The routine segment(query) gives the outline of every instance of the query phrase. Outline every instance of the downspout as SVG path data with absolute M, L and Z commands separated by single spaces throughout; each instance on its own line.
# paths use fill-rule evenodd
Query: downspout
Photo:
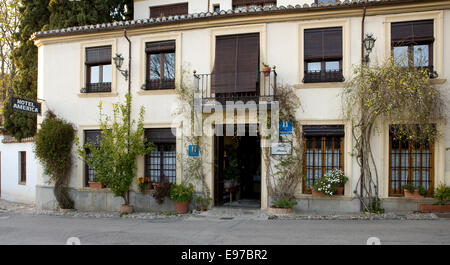
M 128 72 L 128 94 L 131 98 L 131 61 L 132 57 L 131 50 L 132 52 L 131 42 L 127 35 L 127 31 L 125 27 L 124 32 L 124 36 L 127 41 L 128 41 L 129 45 L 129 53 Z M 130 133 L 131 127 L 131 100 L 128 112 L 128 130 L 127 135 L 128 133 L 128 139 L 130 139 L 130 137 L 131 131 Z M 127 195 L 128 205 L 130 202 L 130 190 L 129 189 Z M 130 145 L 129 140 L 128 142 L 128 151 L 129 153 Z
M 364 137 L 365 136 L 361 137 L 361 143 L 360 149 L 361 159 L 360 180 L 360 210 L 363 211 L 365 207 L 363 200 L 364 200 L 364 191 L 363 193 L 364 187 L 364 155 L 363 151 L 364 141 Z M 365 4 L 364 4 L 362 20 L 361 31 L 361 67 L 366 63 L 364 55 L 364 39 L 365 25 L 365 21 L 367 5 Z M 365 115 L 362 112 L 361 115 Z M 360 103 L 363 104 L 363 102 Z

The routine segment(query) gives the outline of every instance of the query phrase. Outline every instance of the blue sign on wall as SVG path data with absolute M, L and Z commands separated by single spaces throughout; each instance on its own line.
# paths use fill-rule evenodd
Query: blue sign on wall
M 200 149 L 198 145 L 189 145 L 188 155 L 191 157 L 198 157 L 199 155 L 199 153 Z
M 292 123 L 291 121 L 280 121 L 279 124 L 279 129 L 280 135 L 291 135 L 293 134 Z

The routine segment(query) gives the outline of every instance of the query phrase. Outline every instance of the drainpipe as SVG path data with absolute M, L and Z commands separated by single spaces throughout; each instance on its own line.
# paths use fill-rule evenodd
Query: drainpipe
M 361 211 L 364 210 L 364 201 L 363 203 L 364 197 L 364 191 L 363 193 L 364 187 L 364 158 L 363 149 L 364 141 L 364 137 L 362 137 L 361 140 L 361 145 L 360 149 L 361 159 L 360 180 L 360 207 Z M 362 20 L 361 33 L 361 66 L 366 63 L 364 55 L 364 41 L 365 23 L 366 11 L 367 7 L 368 6 L 364 5 L 363 12 Z M 364 115 L 363 112 L 362 115 Z
M 125 27 L 124 32 L 124 36 L 127 41 L 128 41 L 129 47 L 129 53 L 128 72 L 128 93 L 130 97 L 131 95 L 131 61 L 132 57 L 131 50 L 132 52 L 131 42 L 127 35 L 127 31 Z M 130 129 L 131 123 L 131 103 L 130 101 L 130 106 L 128 112 L 128 130 L 127 135 L 128 133 L 128 140 L 130 137 L 131 131 L 130 133 L 131 127 Z M 129 189 L 127 195 L 128 203 L 130 203 L 130 193 Z M 128 152 L 130 148 L 130 143 L 128 141 Z

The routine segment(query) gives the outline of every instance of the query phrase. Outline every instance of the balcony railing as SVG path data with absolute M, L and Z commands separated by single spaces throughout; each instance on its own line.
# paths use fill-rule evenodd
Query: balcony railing
M 146 82 L 142 87 L 143 90 L 151 90 L 170 89 L 174 89 L 175 87 L 175 80 L 173 79 L 159 79 L 157 80 L 146 80 Z
M 241 101 L 245 103 L 253 100 L 256 104 L 260 104 L 263 101 L 270 102 L 275 100 L 277 85 L 277 74 L 275 70 L 271 70 L 270 72 L 265 72 L 261 71 L 257 73 L 257 78 L 254 91 L 240 92 L 233 92 L 230 86 L 230 92 L 223 92 L 223 90 L 219 93 L 215 93 L 212 88 L 215 78 L 214 73 L 210 74 L 198 74 L 194 71 L 195 82 L 196 80 L 196 86 L 201 96 L 203 104 L 214 104 L 217 102 L 224 104 L 228 101 Z M 223 78 L 222 74 L 221 78 Z
M 437 78 L 438 76 L 437 72 L 435 71 L 433 66 L 426 66 L 422 67 L 417 67 L 417 68 L 426 70 L 425 69 L 429 70 L 428 71 L 429 77 L 432 78 Z
M 338 71 L 305 71 L 304 76 L 303 82 L 306 83 L 331 82 L 342 82 L 346 80 L 344 78 L 341 70 Z
M 85 88 L 82 88 L 80 92 L 83 93 L 98 93 L 111 92 L 111 84 L 110 82 L 106 82 L 104 83 L 93 83 L 87 84 Z

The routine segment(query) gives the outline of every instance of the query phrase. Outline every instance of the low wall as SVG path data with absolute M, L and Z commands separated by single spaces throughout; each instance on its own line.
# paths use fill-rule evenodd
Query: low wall
M 75 209 L 82 211 L 120 211 L 120 208 L 123 203 L 123 199 L 120 197 L 115 197 L 109 189 L 104 189 L 98 190 L 86 188 L 87 189 L 69 189 L 70 196 L 75 201 Z M 130 194 L 130 201 L 136 212 L 175 212 L 175 204 L 167 197 L 160 206 L 151 194 L 143 194 L 131 191 Z M 36 207 L 41 210 L 54 210 L 59 208 L 53 192 L 53 187 L 45 186 L 36 186 Z
M 302 195 L 302 197 L 296 199 L 298 204 L 293 208 L 297 214 L 305 213 L 326 214 L 360 213 L 360 202 L 358 198 L 332 196 L 334 197 L 316 197 L 309 195 Z M 430 204 L 434 203 L 434 200 L 430 198 L 420 199 L 412 199 L 400 197 L 401 198 L 381 198 L 382 206 L 386 213 L 393 212 L 405 212 L 420 211 L 420 204 Z

